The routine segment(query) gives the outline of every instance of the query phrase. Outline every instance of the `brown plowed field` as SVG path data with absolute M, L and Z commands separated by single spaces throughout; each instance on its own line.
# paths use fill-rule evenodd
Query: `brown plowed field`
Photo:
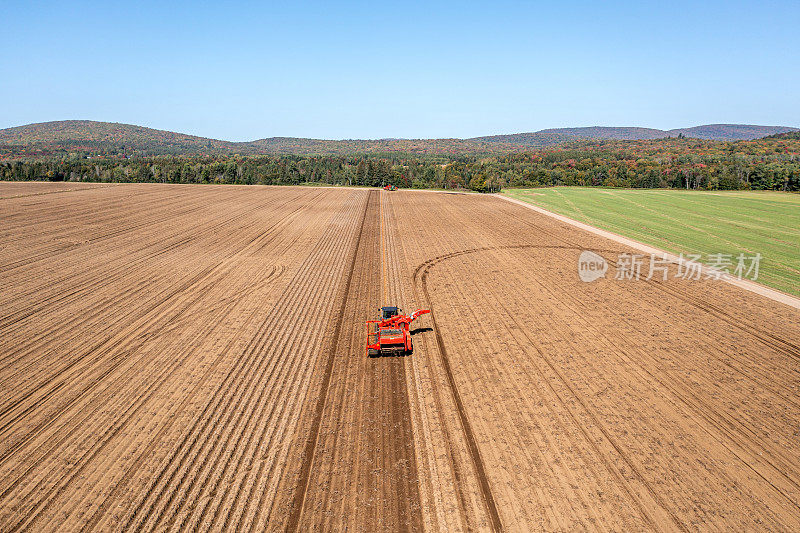
M 477 195 L 320 188 L 0 183 L 0 530 L 74 531 L 89 530 L 560 530 L 800 530 L 800 311 L 714 281 L 616 281 L 613 261 L 625 247 L 499 199 Z M 414 355 L 371 359 L 364 356 L 365 320 L 376 316 L 378 306 L 396 303 L 408 311 L 429 306 L 433 313 L 414 324 Z M 612 261 L 609 277 L 588 284 L 577 280 L 577 257 L 588 248 Z

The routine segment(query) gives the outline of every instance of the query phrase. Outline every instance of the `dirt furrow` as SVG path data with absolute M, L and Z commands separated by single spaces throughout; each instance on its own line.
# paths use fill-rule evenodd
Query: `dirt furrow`
M 375 316 L 381 303 L 382 281 L 380 218 L 380 193 L 372 192 L 370 198 L 349 282 L 345 287 L 341 312 L 342 322 L 334 325 L 329 352 L 319 373 L 326 377 L 319 384 L 317 401 L 308 407 L 304 416 L 309 422 L 308 436 L 302 443 L 302 464 L 294 484 L 294 500 L 285 522 L 288 530 L 332 527 L 331 518 L 344 519 L 340 526 L 359 530 L 384 529 L 417 530 L 421 528 L 415 459 L 403 362 L 401 358 L 365 358 L 365 321 Z
M 80 531 L 449 530 L 797 530 L 800 526 L 800 442 L 797 437 L 800 379 L 800 313 L 726 284 L 677 280 L 629 282 L 614 279 L 617 255 L 632 250 L 526 209 L 483 195 L 277 187 L 43 184 L 0 184 L 4 224 L 0 236 L 0 416 L 0 530 Z M 414 355 L 371 359 L 365 356 L 365 323 L 384 305 L 433 309 L 412 326 Z M 593 250 L 610 262 L 606 278 L 583 284 L 575 273 L 580 250 Z

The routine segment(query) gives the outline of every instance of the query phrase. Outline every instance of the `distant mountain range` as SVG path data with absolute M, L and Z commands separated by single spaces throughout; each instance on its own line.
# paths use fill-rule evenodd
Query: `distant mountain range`
M 77 120 L 39 123 L 0 130 L 0 157 L 8 158 L 21 157 L 42 157 L 79 152 L 120 155 L 182 155 L 193 154 L 226 155 L 236 154 L 247 155 L 270 154 L 325 155 L 359 153 L 376 153 L 403 152 L 419 154 L 505 153 L 527 149 L 523 145 L 467 139 L 428 139 L 330 140 L 284 137 L 274 137 L 245 142 L 233 142 L 202 137 L 126 124 Z
M 583 140 L 645 140 L 681 136 L 706 140 L 729 141 L 750 140 L 773 135 L 800 130 L 794 127 L 729 124 L 716 124 L 669 130 L 632 127 L 592 127 L 547 129 L 534 132 L 479 137 L 467 139 L 390 139 L 368 140 L 329 140 L 281 137 L 274 137 L 245 142 L 235 142 L 213 139 L 125 124 L 77 120 L 39 123 L 0 130 L 0 154 L 3 158 L 48 156 L 72 153 L 86 153 L 138 155 L 235 154 L 247 155 L 268 154 L 328 155 L 333 154 L 402 152 L 415 154 L 504 153 L 515 152 Z
M 708 140 L 727 141 L 750 140 L 787 132 L 798 131 L 798 128 L 779 126 L 769 126 L 730 124 L 712 124 L 685 128 L 668 130 L 634 127 L 603 127 L 599 126 L 576 128 L 560 128 L 540 130 L 536 132 L 480 137 L 471 140 L 520 144 L 535 147 L 542 147 L 564 142 L 579 140 L 646 140 L 680 136 Z

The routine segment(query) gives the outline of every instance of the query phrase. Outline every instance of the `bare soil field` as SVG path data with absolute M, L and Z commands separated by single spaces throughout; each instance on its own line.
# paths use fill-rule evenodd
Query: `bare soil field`
M 624 246 L 494 197 L 421 192 L 275 187 L 0 183 L 0 531 L 335 530 L 800 530 L 800 311 L 722 282 L 614 280 L 615 261 Z M 387 303 L 433 311 L 413 324 L 415 352 L 407 357 L 366 358 L 364 322 Z M 577 256 L 589 248 L 612 263 L 608 277 L 588 284 L 577 279 Z

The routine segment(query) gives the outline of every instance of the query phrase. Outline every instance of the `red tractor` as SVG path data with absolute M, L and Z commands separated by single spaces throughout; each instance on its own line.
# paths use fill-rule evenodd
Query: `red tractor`
M 367 342 L 366 353 L 370 358 L 385 355 L 404 355 L 412 353 L 413 347 L 409 325 L 420 316 L 431 312 L 427 309 L 420 309 L 408 316 L 402 314 L 402 309 L 393 306 L 381 307 L 381 320 L 367 320 Z
M 382 188 L 385 190 L 390 191 L 396 191 L 397 189 L 398 188 L 394 185 L 386 185 Z

